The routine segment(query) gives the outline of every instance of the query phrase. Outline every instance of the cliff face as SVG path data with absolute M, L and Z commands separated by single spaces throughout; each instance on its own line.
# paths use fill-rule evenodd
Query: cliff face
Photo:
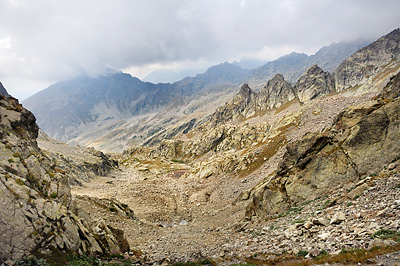
M 83 211 L 76 209 L 70 191 L 68 178 L 65 173 L 55 161 L 48 158 L 37 145 L 38 129 L 34 116 L 20 105 L 16 99 L 0 96 L 0 187 L 0 256 L 0 264 L 8 259 L 19 259 L 25 254 L 34 253 L 38 255 L 61 252 L 73 252 L 91 254 L 104 254 L 113 251 L 125 251 L 130 248 L 123 244 L 124 239 L 113 234 L 113 229 L 103 223 L 99 222 L 95 231 L 92 227 L 94 221 L 81 219 L 78 213 Z
M 332 127 L 320 133 L 309 133 L 299 140 L 287 145 L 287 149 L 274 175 L 268 178 L 251 191 L 252 199 L 247 211 L 248 215 L 269 215 L 277 213 L 299 203 L 309 200 L 322 195 L 327 195 L 332 188 L 351 182 L 357 182 L 361 178 L 379 171 L 386 165 L 397 159 L 400 152 L 400 133 L 398 129 L 400 125 L 398 117 L 400 110 L 400 101 L 397 97 L 399 92 L 398 80 L 400 75 L 398 74 L 388 85 L 378 98 L 382 100 L 368 102 L 364 104 L 346 109 L 338 114 Z

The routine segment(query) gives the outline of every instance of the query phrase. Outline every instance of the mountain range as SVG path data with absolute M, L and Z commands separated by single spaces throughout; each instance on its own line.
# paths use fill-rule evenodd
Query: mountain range
M 241 83 L 246 82 L 255 89 L 260 88 L 275 74 L 280 73 L 289 81 L 294 81 L 310 66 L 317 63 L 321 64 L 328 70 L 334 69 L 340 62 L 365 44 L 362 40 L 350 43 L 336 43 L 321 49 L 314 55 L 310 56 L 293 53 L 268 63 L 257 69 L 251 70 L 241 68 L 237 63 L 231 64 L 226 62 L 209 68 L 205 73 L 190 77 L 174 83 L 164 83 L 156 84 L 145 82 L 121 72 L 112 72 L 108 75 L 95 78 L 83 77 L 54 84 L 24 101 L 23 104 L 35 114 L 39 125 L 50 137 L 73 144 L 78 144 L 92 146 L 107 151 L 120 151 L 131 144 L 154 143 L 150 139 L 168 124 L 177 123 L 183 119 L 189 119 L 185 123 L 192 120 L 195 112 L 197 119 L 211 115 L 216 108 L 231 98 Z M 105 143 L 112 137 L 112 143 Z M 124 136 L 116 136 L 123 131 Z M 140 120 L 140 127 L 135 123 Z M 165 113 L 170 115 L 164 118 Z

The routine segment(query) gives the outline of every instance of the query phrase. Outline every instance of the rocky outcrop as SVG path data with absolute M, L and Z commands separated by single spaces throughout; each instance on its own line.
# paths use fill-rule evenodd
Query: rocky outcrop
M 250 87 L 246 84 L 243 84 L 239 92 L 234 96 L 234 98 L 225 105 L 218 108 L 213 115 L 211 119 L 211 125 L 214 126 L 218 124 L 237 119 L 241 117 L 247 117 L 251 116 L 255 114 L 256 106 L 256 102 L 257 94 L 252 91 Z
M 307 102 L 316 98 L 327 95 L 335 90 L 333 77 L 329 73 L 325 72 L 317 65 L 313 65 L 308 71 L 301 76 L 294 87 L 294 89 L 298 97 L 301 102 Z
M 295 99 L 296 95 L 293 90 L 291 86 L 284 78 L 281 74 L 276 74 L 272 79 L 267 82 L 266 86 L 262 89 L 260 91 L 257 95 L 257 110 L 263 111 L 280 107 L 282 105 Z
M 399 98 L 400 96 L 400 89 L 399 91 L 400 85 L 400 74 L 399 72 L 396 76 L 392 77 L 388 83 L 382 91 L 376 98 L 377 100 L 394 99 Z
M 338 115 L 332 127 L 321 133 L 308 133 L 300 140 L 287 145 L 287 150 L 275 173 L 251 191 L 252 201 L 248 208 L 248 215 L 269 215 L 280 212 L 294 205 L 329 193 L 332 188 L 351 182 L 356 182 L 361 178 L 379 171 L 385 165 L 396 159 L 400 153 L 400 136 L 398 115 L 400 111 L 400 99 L 381 101 L 373 101 L 354 107 L 347 108 Z
M 360 86 L 361 84 L 374 85 L 376 86 L 376 80 L 383 79 L 383 84 L 386 84 L 391 75 L 396 74 L 399 70 L 398 66 L 399 62 L 400 48 L 400 29 L 397 29 L 386 35 L 355 53 L 337 67 L 333 74 L 335 78 L 335 87 L 338 92 L 340 92 L 350 87 Z M 375 77 L 378 73 L 382 73 L 379 77 Z
M 90 225 L 94 222 L 80 217 L 71 196 L 68 179 L 64 172 L 60 169 L 56 163 L 47 157 L 37 145 L 38 127 L 35 122 L 35 118 L 32 113 L 22 107 L 16 99 L 0 96 L 0 187 L 0 264 L 9 259 L 18 259 L 25 255 L 33 253 L 38 256 L 53 253 L 73 252 L 83 254 L 103 254 L 115 251 L 126 251 L 127 247 L 122 248 L 119 244 L 120 234 L 116 237 L 112 228 L 105 224 L 99 224 L 95 229 Z
M 289 83 L 285 81 L 283 75 L 277 74 L 257 93 L 252 91 L 248 84 L 244 84 L 234 98 L 223 106 L 218 108 L 209 121 L 210 125 L 213 126 L 230 121 L 239 120 L 242 118 L 247 118 L 271 109 L 277 108 L 290 101 L 297 99 L 297 97 L 293 89 Z

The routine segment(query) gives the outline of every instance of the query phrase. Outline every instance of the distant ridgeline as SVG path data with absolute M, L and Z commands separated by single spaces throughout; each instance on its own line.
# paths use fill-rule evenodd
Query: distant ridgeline
M 350 43 L 336 43 L 322 48 L 314 55 L 310 56 L 294 53 L 282 57 L 253 70 L 244 69 L 235 64 L 224 63 L 210 68 L 204 73 L 193 77 L 189 77 L 174 83 L 155 84 L 144 82 L 127 74 L 121 73 L 113 73 L 95 78 L 83 77 L 72 80 L 59 82 L 25 100 L 23 104 L 35 114 L 39 125 L 50 137 L 73 144 L 80 144 L 106 150 L 113 150 L 112 145 L 120 145 L 115 150 L 123 150 L 132 142 L 139 145 L 145 143 L 155 143 L 149 140 L 155 133 L 197 112 L 197 116 L 188 118 L 190 120 L 194 118 L 199 122 L 200 118 L 211 115 L 217 107 L 228 101 L 234 91 L 244 82 L 248 83 L 250 87 L 256 90 L 263 88 L 268 81 L 277 74 L 281 74 L 289 82 L 293 83 L 310 67 L 317 64 L 326 71 L 332 71 L 345 59 L 367 43 L 364 40 Z M 160 117 L 159 122 L 149 122 L 153 115 Z M 205 104 L 210 104 L 203 110 L 200 106 Z M 132 122 L 141 120 L 140 125 Z M 110 143 L 101 145 L 111 139 Z M 171 119 L 165 119 L 169 115 Z M 127 134 L 126 129 L 131 130 Z

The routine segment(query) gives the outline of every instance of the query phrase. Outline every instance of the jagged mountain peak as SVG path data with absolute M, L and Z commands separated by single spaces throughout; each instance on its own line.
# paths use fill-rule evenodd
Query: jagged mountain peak
M 249 86 L 249 85 L 245 83 L 241 86 L 240 90 L 237 95 L 240 95 L 245 98 L 249 98 L 250 96 L 253 92 Z
M 323 72 L 325 71 L 316 64 L 315 64 L 309 68 L 305 74 L 311 75 L 312 74 L 318 74 Z
M 273 78 L 268 81 L 265 87 L 269 87 L 274 86 L 274 85 L 279 83 L 286 82 L 285 79 L 282 74 L 276 74 Z
M 335 90 L 334 85 L 333 77 L 329 73 L 322 70 L 319 66 L 315 64 L 308 69 L 299 79 L 294 87 L 295 93 L 296 91 L 297 96 L 301 102 L 307 102 L 321 96 L 326 95 L 330 93 Z

